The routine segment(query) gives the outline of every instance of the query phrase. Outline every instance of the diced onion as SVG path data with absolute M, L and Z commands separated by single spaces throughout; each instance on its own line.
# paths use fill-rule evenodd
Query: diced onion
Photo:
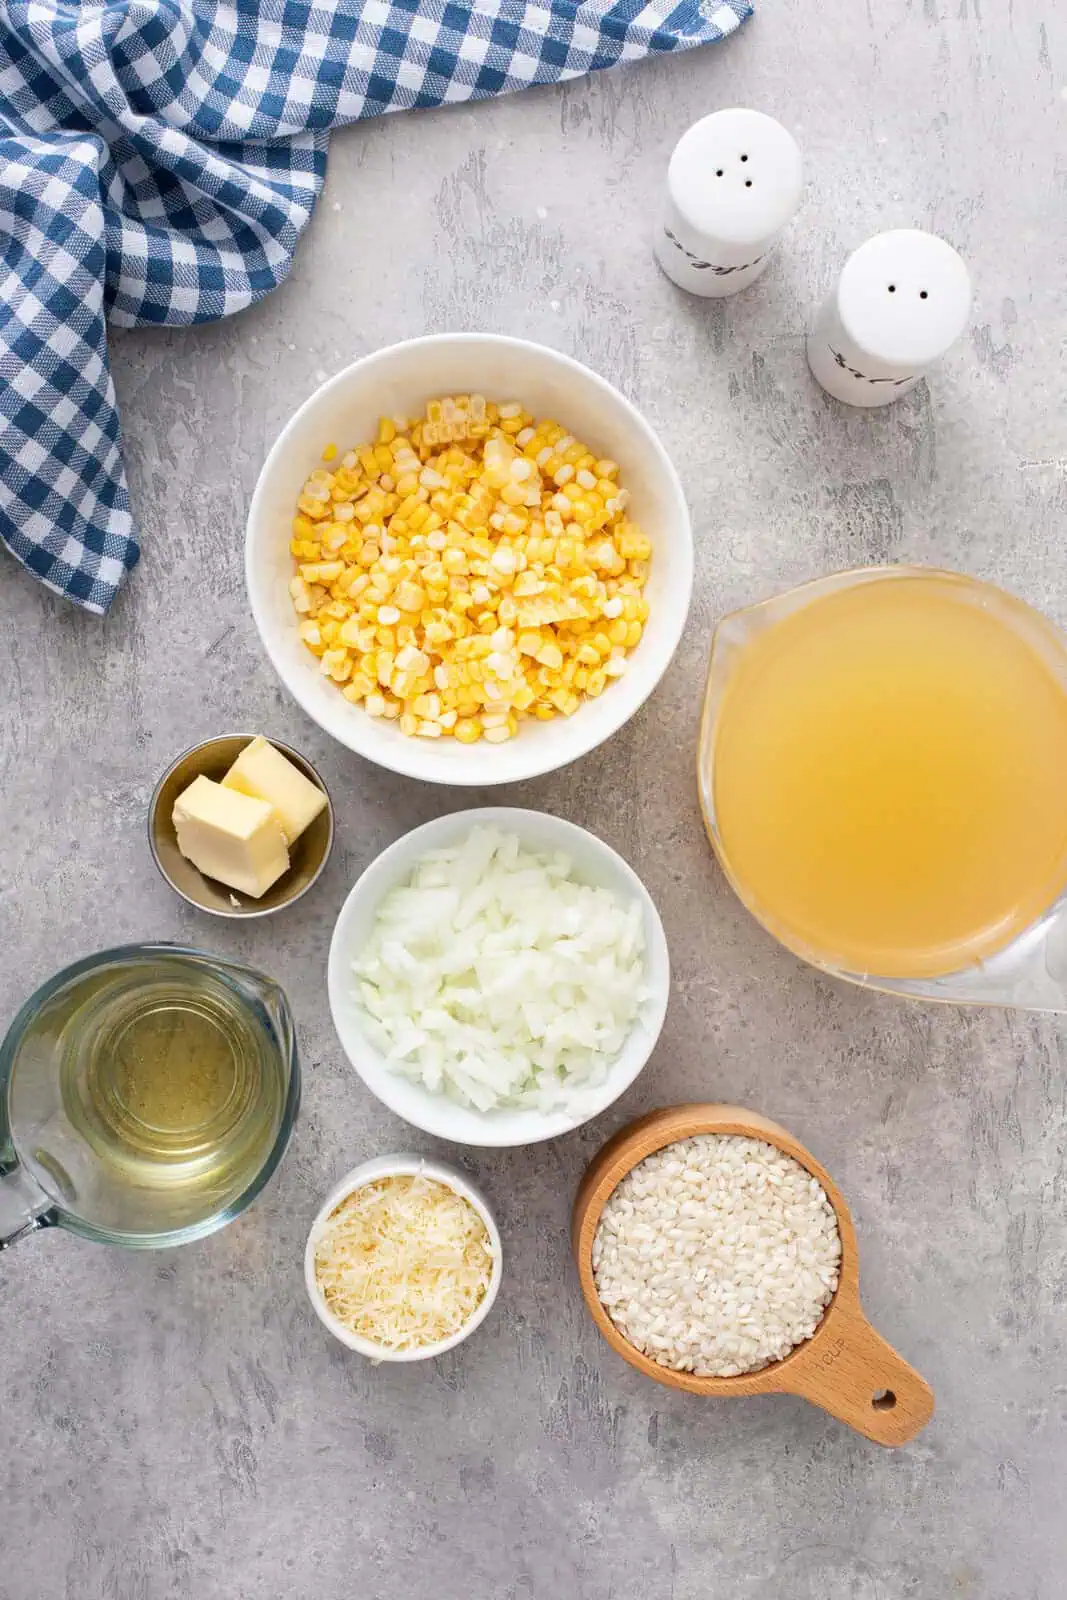
M 392 1069 L 427 1088 L 487 1112 L 503 1107 L 561 1111 L 578 1118 L 585 1114 L 622 1048 L 647 992 L 644 983 L 644 933 L 640 903 L 621 901 L 608 890 L 576 881 L 569 856 L 527 851 L 516 835 L 476 826 L 461 844 L 423 855 L 409 882 L 387 894 L 378 908 L 370 939 L 353 966 L 367 1031 Z

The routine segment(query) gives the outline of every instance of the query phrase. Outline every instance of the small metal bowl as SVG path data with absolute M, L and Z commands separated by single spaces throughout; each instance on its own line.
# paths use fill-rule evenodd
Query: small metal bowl
M 326 796 L 327 805 L 291 848 L 289 869 L 257 900 L 241 894 L 201 873 L 179 850 L 172 817 L 175 800 L 200 775 L 219 782 L 255 734 L 215 737 L 191 748 L 178 757 L 159 779 L 150 803 L 148 817 L 149 842 L 155 864 L 168 884 L 190 905 L 214 915 L 231 918 L 263 917 L 294 903 L 304 895 L 319 878 L 330 855 L 334 834 L 334 810 L 326 786 L 313 766 L 294 749 L 275 739 L 268 741 L 285 756 Z

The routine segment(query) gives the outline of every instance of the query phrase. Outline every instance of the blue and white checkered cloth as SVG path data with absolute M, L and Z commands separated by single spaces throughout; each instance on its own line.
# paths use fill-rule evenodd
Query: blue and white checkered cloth
M 483 98 L 721 39 L 750 14 L 749 0 L 299 0 L 0 0 L 0 539 L 40 581 L 92 612 L 104 613 L 139 556 L 121 454 L 119 422 L 107 353 L 106 318 L 121 326 L 207 322 L 249 306 L 283 280 L 323 184 L 329 129 L 377 113 Z

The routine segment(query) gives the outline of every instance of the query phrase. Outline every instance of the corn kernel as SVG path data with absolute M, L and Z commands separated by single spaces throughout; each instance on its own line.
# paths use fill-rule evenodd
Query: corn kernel
M 352 669 L 352 662 L 346 650 L 342 648 L 327 649 L 320 662 L 322 672 L 338 682 L 344 682 L 350 676 Z
M 404 612 L 421 612 L 426 604 L 426 591 L 420 586 L 406 580 L 397 585 L 393 597 L 396 605 Z
M 330 584 L 344 572 L 344 563 L 340 561 L 329 561 L 331 562 L 307 563 L 302 565 L 300 571 L 301 578 L 307 583 Z
M 411 672 L 417 675 L 427 672 L 430 666 L 429 657 L 417 647 L 409 645 L 400 650 L 396 658 L 396 666 L 403 671 Z
M 353 672 L 344 692 L 347 698 L 355 702 L 363 700 L 374 691 L 374 684 L 372 679 L 365 673 L 357 669 Z
M 494 574 L 500 577 L 509 577 L 515 573 L 518 565 L 518 559 L 515 551 L 507 546 L 499 546 L 494 551 L 490 559 L 490 565 Z

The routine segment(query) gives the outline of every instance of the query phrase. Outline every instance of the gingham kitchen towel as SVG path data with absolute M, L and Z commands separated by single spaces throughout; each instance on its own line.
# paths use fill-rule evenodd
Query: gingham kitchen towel
M 622 61 L 719 40 L 750 14 L 749 0 L 582 0 L 229 0 L 0 0 L 0 538 L 46 586 L 101 614 L 139 557 L 121 456 L 119 422 L 108 362 L 105 318 L 123 326 L 207 322 L 248 306 L 283 280 L 323 184 L 329 129 L 382 112 L 470 100 L 581 75 Z

